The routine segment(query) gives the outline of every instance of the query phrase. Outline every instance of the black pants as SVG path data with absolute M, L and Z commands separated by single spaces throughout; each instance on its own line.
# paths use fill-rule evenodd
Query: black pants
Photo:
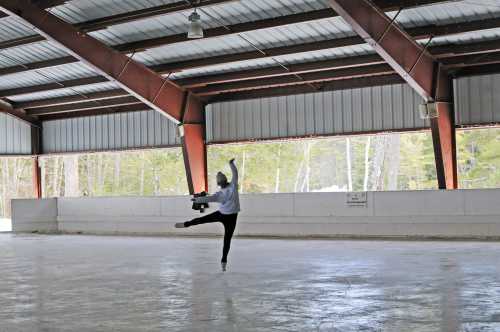
M 223 254 L 221 261 L 223 263 L 227 262 L 227 258 L 230 248 L 231 241 L 236 225 L 238 214 L 234 214 L 226 215 L 221 213 L 218 211 L 199 218 L 196 218 L 183 224 L 187 227 L 196 225 L 209 223 L 220 222 L 223 224 L 225 231 L 224 237 Z

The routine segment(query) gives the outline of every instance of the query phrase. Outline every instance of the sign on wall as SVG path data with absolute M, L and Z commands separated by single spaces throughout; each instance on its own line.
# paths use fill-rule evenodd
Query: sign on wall
M 346 194 L 346 203 L 348 207 L 366 207 L 367 205 L 367 193 L 365 192 L 351 192 Z

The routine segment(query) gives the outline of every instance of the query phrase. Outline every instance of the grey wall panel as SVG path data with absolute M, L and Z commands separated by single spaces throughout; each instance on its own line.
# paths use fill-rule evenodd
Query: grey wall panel
M 493 74 L 491 75 L 486 75 L 460 78 L 455 81 L 455 92 L 456 120 L 457 124 L 465 126 L 470 125 L 481 125 L 496 124 L 500 123 L 500 74 Z
M 22 155 L 31 153 L 31 129 L 29 125 L 9 115 L 0 112 L 0 154 L 18 154 Z
M 45 153 L 55 153 L 74 152 L 116 150 L 179 145 L 180 141 L 177 137 L 175 124 L 157 112 L 151 111 L 124 113 L 59 120 L 43 122 L 43 149 Z
M 282 138 L 315 135 L 333 135 L 383 131 L 391 131 L 426 128 L 430 125 L 419 118 L 418 105 L 422 103 L 422 99 L 406 84 L 397 84 L 384 86 L 334 91 L 250 100 L 210 104 L 207 108 L 207 138 L 209 142 L 243 141 L 244 140 Z

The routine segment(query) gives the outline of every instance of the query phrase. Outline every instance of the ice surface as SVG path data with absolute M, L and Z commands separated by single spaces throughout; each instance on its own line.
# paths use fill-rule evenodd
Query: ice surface
M 0 331 L 279 331 L 500 331 L 500 243 L 284 240 L 234 239 L 226 274 L 220 271 L 221 238 L 174 238 L 18 235 L 2 234 L 0 238 Z

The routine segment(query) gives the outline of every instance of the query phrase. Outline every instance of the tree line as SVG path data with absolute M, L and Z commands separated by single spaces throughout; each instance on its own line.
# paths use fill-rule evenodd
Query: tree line
M 322 138 L 237 144 L 213 145 L 208 148 L 210 191 L 216 190 L 215 173 L 220 170 L 230 173 L 227 163 L 230 158 L 236 158 L 240 173 L 240 189 L 242 193 L 263 193 L 402 190 L 437 189 L 437 183 L 431 135 L 427 132 Z M 188 193 L 181 148 L 162 149 L 51 156 L 41 158 L 43 197 L 114 196 L 130 196 L 184 195 Z M 457 141 L 460 188 L 489 188 L 500 187 L 500 129 L 475 129 L 457 132 Z M 0 215 L 10 216 L 10 199 L 18 197 L 33 197 L 32 158 L 0 158 L 1 185 L 0 192 Z

